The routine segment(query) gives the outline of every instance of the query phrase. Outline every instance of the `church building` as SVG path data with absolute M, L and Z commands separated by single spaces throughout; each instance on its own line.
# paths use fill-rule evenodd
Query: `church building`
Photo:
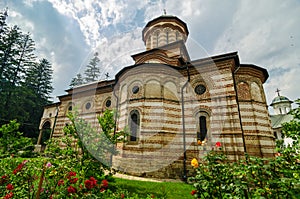
M 113 80 L 100 80 L 96 82 L 68 89 L 66 94 L 59 96 L 59 102 L 46 106 L 40 124 L 40 134 L 36 148 L 40 151 L 44 146 L 42 142 L 43 132 L 51 131 L 51 137 L 64 137 L 63 127 L 70 122 L 65 114 L 76 107 L 81 117 L 97 130 L 101 131 L 96 117 L 108 109 L 115 110 L 118 115 L 116 119 L 116 131 L 127 128 L 129 132 L 126 142 L 118 143 L 116 147 L 119 153 L 112 158 L 112 166 L 125 173 L 138 176 L 162 178 L 184 178 L 190 175 L 191 169 L 190 161 L 194 158 L 202 158 L 209 150 L 223 150 L 231 161 L 243 159 L 246 152 L 250 155 L 262 157 L 274 157 L 275 138 L 271 128 L 263 85 L 269 76 L 267 70 L 257 65 L 240 63 L 238 52 L 232 52 L 219 55 L 191 60 L 185 45 L 188 38 L 189 32 L 186 23 L 175 16 L 163 15 L 148 22 L 142 32 L 142 38 L 146 48 L 144 52 L 132 55 L 134 61 L 133 65 L 123 67 L 115 76 Z
M 291 138 L 283 137 L 282 132 L 282 124 L 288 122 L 289 122 L 293 119 L 293 115 L 289 114 L 292 109 L 292 105 L 293 101 L 292 101 L 288 98 L 284 96 L 280 95 L 279 91 L 281 90 L 277 89 L 278 96 L 275 97 L 270 105 L 273 109 L 274 114 L 270 114 L 271 123 L 271 127 L 275 138 L 276 140 L 278 139 L 279 140 L 283 139 L 285 145 L 288 145 L 292 143 L 292 139 Z

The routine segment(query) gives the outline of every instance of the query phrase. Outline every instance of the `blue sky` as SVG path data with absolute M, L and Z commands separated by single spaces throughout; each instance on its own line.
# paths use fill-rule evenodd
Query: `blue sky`
M 8 21 L 10 25 L 18 25 L 24 31 L 31 33 L 36 45 L 38 55 L 47 59 L 52 63 L 54 71 L 54 101 L 56 96 L 64 94 L 72 78 L 78 73 L 83 71 L 93 52 L 97 51 L 100 55 L 103 78 L 105 73 L 109 71 L 111 78 L 123 67 L 133 63 L 130 55 L 145 50 L 141 36 L 141 31 L 148 21 L 163 14 L 163 8 L 170 15 L 175 15 L 187 23 L 190 33 L 187 45 L 192 58 L 201 58 L 231 52 L 238 51 L 241 63 L 250 63 L 266 68 L 270 76 L 268 81 L 264 84 L 268 105 L 276 95 L 275 91 L 278 87 L 282 94 L 293 100 L 300 98 L 300 80 L 299 76 L 300 72 L 300 0 L 246 0 L 242 1 L 236 0 L 224 1 L 210 0 L 125 0 L 27 0 L 1 0 L 0 8 L 9 7 L 9 16 Z

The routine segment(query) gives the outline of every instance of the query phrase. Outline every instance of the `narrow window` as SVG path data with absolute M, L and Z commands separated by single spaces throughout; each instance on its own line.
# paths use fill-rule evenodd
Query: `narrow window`
M 207 132 L 207 124 L 206 117 L 204 116 L 200 116 L 199 118 L 199 122 L 200 132 L 197 133 L 197 139 L 201 141 L 202 141 L 206 138 Z
M 158 47 L 159 37 L 159 32 L 157 32 L 156 35 L 156 47 Z
M 273 132 L 274 134 L 275 139 L 278 139 L 277 132 L 275 131 Z
M 169 42 L 169 31 L 167 31 L 166 34 L 166 44 L 170 43 Z
M 177 42 L 179 38 L 179 34 L 176 30 L 176 40 Z
M 137 137 L 139 126 L 139 116 L 137 112 L 133 112 L 130 117 L 130 130 L 131 132 L 130 137 L 130 141 L 137 141 Z

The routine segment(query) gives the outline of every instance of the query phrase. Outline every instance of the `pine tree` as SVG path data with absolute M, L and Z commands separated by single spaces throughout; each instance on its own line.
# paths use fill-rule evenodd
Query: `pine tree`
M 41 59 L 38 64 L 32 65 L 29 69 L 28 67 L 27 75 L 25 83 L 34 93 L 35 94 L 46 102 L 50 99 L 50 94 L 51 94 L 53 90 L 52 83 L 52 76 L 53 72 L 51 64 L 47 59 Z
M 100 61 L 99 57 L 98 59 L 98 55 L 97 51 L 94 55 L 94 57 L 92 58 L 87 66 L 87 67 L 84 73 L 86 77 L 85 78 L 86 83 L 92 82 L 97 80 L 99 77 L 101 73 L 100 70 L 99 66 L 98 68 L 97 66 Z
M 75 76 L 77 77 L 74 77 L 71 81 L 70 85 L 68 86 L 72 87 L 77 86 L 84 84 L 84 80 L 81 74 L 79 73 Z
M 26 136 L 30 137 L 34 137 L 38 135 L 38 128 L 40 119 L 42 116 L 44 106 L 50 103 L 50 95 L 53 90 L 52 83 L 52 77 L 53 71 L 50 62 L 46 59 L 42 59 L 37 63 L 28 68 L 25 83 L 23 87 L 23 92 L 26 97 L 26 103 L 22 106 L 30 116 L 25 122 L 33 125 L 29 126 L 25 126 L 23 130 Z
M 34 41 L 31 38 L 30 33 L 24 34 L 18 26 L 10 26 L 6 24 L 7 10 L 4 12 L 0 12 L 0 125 L 7 123 L 11 120 L 16 119 L 21 125 L 21 129 L 26 136 L 35 137 L 38 133 L 39 122 L 43 111 L 43 106 L 50 102 L 50 95 L 53 89 L 52 85 L 52 73 L 51 64 L 45 59 L 40 60 L 40 62 L 36 62 L 36 57 L 34 53 L 35 49 Z
M 2 33 L 3 35 L 4 31 L 5 33 L 7 28 L 6 19 L 8 15 L 7 13 L 8 9 L 6 8 L 4 12 L 0 12 L 0 38 L 2 38 Z
M 11 112 L 16 108 L 15 105 L 20 103 L 20 101 L 16 101 L 18 97 L 22 95 L 23 90 L 19 89 L 21 85 L 25 80 L 26 67 L 27 68 L 34 64 L 35 59 L 34 50 L 35 50 L 34 43 L 29 34 L 24 35 L 16 25 L 11 30 L 8 35 L 9 41 L 9 47 L 11 49 L 6 49 L 5 53 L 3 57 L 3 65 L 2 63 L 3 71 L 3 91 L 4 96 L 1 96 L 3 101 L 4 108 L 7 109 L 5 116 L 8 119 L 15 119 L 15 116 L 18 111 Z M 16 107 L 23 108 L 18 106 Z

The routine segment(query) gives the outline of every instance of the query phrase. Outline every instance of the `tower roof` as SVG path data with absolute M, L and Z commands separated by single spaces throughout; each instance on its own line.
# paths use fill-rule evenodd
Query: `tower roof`
M 275 104 L 284 103 L 289 102 L 287 103 L 292 103 L 294 102 L 290 100 L 286 97 L 284 96 L 279 96 L 281 95 L 277 96 L 273 99 L 271 104 L 269 105 L 273 106 Z
M 162 15 L 148 22 L 144 28 L 142 33 L 143 37 L 143 41 L 145 42 L 145 33 L 149 28 L 154 26 L 160 23 L 176 23 L 183 28 L 183 33 L 184 31 L 187 37 L 189 33 L 186 23 L 182 21 L 182 20 L 175 16 L 169 15 Z

